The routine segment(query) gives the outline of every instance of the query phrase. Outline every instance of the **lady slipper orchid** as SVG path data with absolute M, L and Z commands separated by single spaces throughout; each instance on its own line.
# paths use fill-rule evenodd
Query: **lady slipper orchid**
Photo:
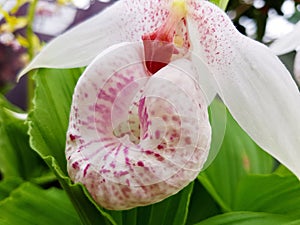
M 122 43 L 108 49 L 100 54 L 88 67 L 80 79 L 74 94 L 67 139 L 66 155 L 68 160 L 69 175 L 74 181 L 83 183 L 97 202 L 108 209 L 125 209 L 157 202 L 179 191 L 197 177 L 206 159 L 210 144 L 210 126 L 208 120 L 206 101 L 193 75 L 197 72 L 189 60 L 183 58 L 170 63 L 150 77 L 143 61 L 143 47 L 141 43 Z
M 271 44 L 270 47 L 274 52 L 274 53 L 278 55 L 282 55 L 292 51 L 296 50 L 296 54 L 294 62 L 294 74 L 295 78 L 298 83 L 299 86 L 300 84 L 300 20 L 296 25 L 292 32 L 289 33 L 278 39 Z
M 79 80 L 74 93 L 67 138 L 66 153 L 70 177 L 75 182 L 83 183 L 97 202 L 105 208 L 120 210 L 157 202 L 179 191 L 196 177 L 207 157 L 211 134 L 206 107 L 217 92 L 241 127 L 264 149 L 300 177 L 300 165 L 298 161 L 300 157 L 300 94 L 289 73 L 277 57 L 265 46 L 239 34 L 226 14 L 213 4 L 202 0 L 120 0 L 100 14 L 76 27 L 55 39 L 40 53 L 22 73 L 38 67 L 51 67 L 62 68 L 89 65 Z

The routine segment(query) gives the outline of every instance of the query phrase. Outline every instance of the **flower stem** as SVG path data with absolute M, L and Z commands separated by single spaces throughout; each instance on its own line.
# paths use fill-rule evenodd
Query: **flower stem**
M 38 2 L 38 0 L 31 0 L 33 1 L 29 4 L 27 13 L 28 23 L 26 30 L 26 34 L 28 42 L 28 47 L 27 51 L 29 58 L 29 60 L 32 60 L 35 55 L 35 45 L 34 40 L 33 23 L 35 14 L 35 10 Z M 29 110 L 32 106 L 32 99 L 34 95 L 34 83 L 32 79 L 33 71 L 32 71 L 28 73 L 27 84 L 27 107 Z

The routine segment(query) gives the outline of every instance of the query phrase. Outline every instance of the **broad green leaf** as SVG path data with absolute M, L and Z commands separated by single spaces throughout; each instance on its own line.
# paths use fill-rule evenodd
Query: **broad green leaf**
M 300 224 L 300 220 L 297 220 L 283 224 L 286 225 L 299 225 Z
M 13 177 L 20 177 L 28 180 L 40 176 L 48 170 L 45 164 L 35 152 L 30 148 L 29 143 L 29 137 L 27 133 L 28 127 L 25 123 L 24 115 L 18 113 L 21 111 L 12 106 L 0 95 L 0 161 L 0 171 L 4 178 Z
M 115 224 L 109 215 L 107 214 L 88 197 L 88 194 L 83 186 L 79 184 L 73 185 L 66 172 L 65 145 L 66 132 L 68 124 L 69 114 L 72 98 L 73 90 L 77 81 L 82 71 L 81 69 L 59 70 L 49 69 L 42 69 L 37 71 L 34 77 L 36 83 L 36 87 L 34 101 L 34 107 L 28 118 L 30 141 L 32 148 L 41 156 L 56 175 L 62 186 L 66 191 L 69 197 L 81 219 L 83 224 L 110 224 L 108 220 Z
M 185 224 L 187 216 L 190 199 L 193 188 L 194 183 L 192 183 L 177 194 L 159 203 L 152 205 L 144 207 L 144 209 L 138 210 L 138 224 L 151 225 L 180 225 Z M 147 209 L 148 213 L 144 213 Z M 146 215 L 150 215 L 147 219 Z M 124 223 L 125 225 L 130 223 Z
M 62 224 L 79 225 L 80 221 L 64 191 L 56 188 L 52 188 L 47 190 L 44 190 L 28 182 L 24 183 L 11 192 L 9 197 L 4 200 L 0 202 L 0 225 L 39 225 L 43 224 L 52 225 Z
M 227 213 L 213 217 L 199 223 L 195 224 L 196 225 L 285 225 L 288 223 L 293 221 L 292 219 L 285 216 L 279 215 L 260 212 L 230 212 L 232 213 Z
M 209 194 L 204 187 L 200 183 L 197 179 L 196 181 L 195 179 L 194 186 L 191 198 L 188 212 L 188 216 L 186 225 L 192 225 L 203 220 L 221 213 L 220 207 L 218 205 Z
M 9 196 L 11 191 L 18 187 L 24 181 L 21 178 L 17 177 L 15 178 L 9 178 L 5 179 L 0 182 L 0 201 L 1 201 Z
M 261 173 L 263 174 L 272 172 L 274 164 L 273 158 L 268 155 L 259 148 L 239 126 L 234 120 L 229 113 L 228 113 L 226 130 L 224 140 L 218 155 L 208 169 L 201 173 L 198 178 L 204 186 L 225 211 L 231 211 L 236 194 L 236 189 L 240 179 L 250 173 Z
M 67 174 L 66 169 L 66 161 L 64 152 L 66 131 L 68 124 L 69 114 L 72 98 L 73 91 L 76 84 L 77 80 L 81 74 L 82 70 L 80 69 L 60 70 L 42 69 L 35 74 L 34 79 L 36 82 L 36 90 L 34 100 L 34 110 L 29 115 L 28 121 L 30 130 L 29 131 L 31 144 L 38 153 L 43 156 L 53 156 L 59 167 L 63 172 L 63 174 Z
M 229 0 L 211 0 L 209 1 L 215 4 L 221 8 L 221 9 L 225 10 L 228 4 Z
M 294 174 L 284 166 L 281 164 L 276 168 L 276 171 L 275 169 L 274 174 L 276 174 L 280 176 L 291 176 Z
M 236 197 L 233 209 L 237 211 L 262 211 L 270 213 L 286 215 L 296 218 L 300 219 L 300 183 L 298 179 L 293 175 L 287 176 L 281 176 L 274 174 L 269 175 L 250 175 L 241 180 L 236 192 Z

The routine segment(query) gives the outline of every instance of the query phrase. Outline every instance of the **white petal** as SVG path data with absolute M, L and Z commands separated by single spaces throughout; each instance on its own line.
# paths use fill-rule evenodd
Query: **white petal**
M 168 14 L 166 0 L 161 1 L 125 0 L 120 0 L 97 15 L 73 28 L 55 39 L 48 44 L 19 75 L 19 78 L 32 69 L 41 67 L 56 68 L 71 68 L 85 66 L 89 64 L 100 52 L 111 45 L 125 41 L 139 41 L 144 33 L 151 32 L 156 28 L 162 24 Z
M 188 19 L 191 40 L 193 49 L 207 65 L 212 73 L 215 79 L 219 89 L 219 94 L 227 106 L 234 117 L 241 126 L 253 139 L 258 144 L 266 151 L 280 161 L 300 178 L 300 134 L 300 95 L 296 85 L 287 70 L 277 57 L 273 54 L 271 50 L 259 43 L 249 39 L 243 36 L 235 29 L 227 15 L 217 7 L 207 2 L 202 1 L 196 4 Z
M 270 46 L 270 47 L 275 54 L 280 55 L 285 54 L 294 50 L 299 46 L 300 46 L 300 22 L 298 22 L 295 26 L 293 30 L 293 31 L 274 41 Z
M 217 88 L 213 76 L 209 70 L 208 66 L 207 66 L 197 54 L 194 54 L 194 52 L 192 52 L 191 57 L 196 70 L 197 70 L 197 78 L 200 86 L 204 93 L 207 104 L 209 105 L 213 100 L 217 94 Z
M 70 120 L 67 136 L 66 153 L 69 174 L 73 181 L 83 183 L 96 201 L 105 208 L 119 210 L 150 204 L 160 201 L 176 193 L 195 179 L 203 165 L 209 151 L 211 129 L 209 123 L 206 103 L 197 83 L 193 78 L 194 69 L 191 62 L 183 59 L 170 64 L 151 77 L 146 74 L 143 59 L 143 47 L 141 42 L 137 44 L 119 44 L 102 52 L 88 67 L 78 82 L 73 98 Z M 137 112 L 141 131 L 139 144 L 130 142 L 127 135 L 117 137 L 113 130 L 123 121 L 127 121 L 131 128 L 132 114 Z M 121 132 L 127 128 L 121 127 Z

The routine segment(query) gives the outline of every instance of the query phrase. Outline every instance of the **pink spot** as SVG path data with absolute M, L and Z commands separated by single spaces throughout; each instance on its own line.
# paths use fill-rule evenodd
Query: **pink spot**
M 72 165 L 73 168 L 75 169 L 79 169 L 79 163 L 78 162 L 74 162 Z
M 69 137 L 71 141 L 73 141 L 78 137 L 72 134 L 70 134 Z
M 105 145 L 104 144 L 104 148 L 107 148 L 115 145 L 115 143 L 109 143 Z
M 143 137 L 143 139 L 146 139 L 148 137 L 148 133 L 145 133 Z
M 144 167 L 144 163 L 142 161 L 138 161 L 137 164 L 138 166 L 143 167 Z
M 121 190 L 123 194 L 126 198 L 130 198 L 129 197 L 128 193 L 130 192 L 130 188 L 126 187 L 122 188 Z
M 84 178 L 85 177 L 87 173 L 88 168 L 90 167 L 90 163 L 89 165 L 88 163 L 83 172 L 83 174 Z
M 122 90 L 124 86 L 122 83 L 118 82 L 117 83 L 117 88 L 120 90 Z
M 113 89 L 115 88 L 110 87 L 109 90 L 110 93 L 114 95 L 116 95 L 117 91 L 118 90 Z
M 188 145 L 189 145 L 193 142 L 191 142 L 191 138 L 190 137 L 186 137 L 185 139 L 185 143 Z
M 125 162 L 127 166 L 128 166 L 132 165 L 130 163 L 130 161 L 128 157 L 125 157 Z
M 113 168 L 117 167 L 116 166 L 116 164 L 112 162 L 111 161 L 110 166 Z
M 114 96 L 111 96 L 107 94 L 104 90 L 100 90 L 99 94 L 98 95 L 98 99 L 104 99 L 102 100 L 107 101 L 113 103 L 115 98 Z
M 175 152 L 175 148 L 170 148 L 168 149 L 172 152 Z
M 165 158 L 160 155 L 161 154 L 155 153 L 154 155 L 158 161 L 163 161 L 164 159 Z
M 178 122 L 179 121 L 179 117 L 174 115 L 172 116 L 172 120 Z
M 107 173 L 111 172 L 111 170 L 103 169 L 98 172 L 103 173 Z
M 127 171 L 120 171 L 118 172 L 114 172 L 114 176 L 117 177 L 125 176 L 126 175 L 130 173 Z
M 164 146 L 160 144 L 157 146 L 157 149 L 162 150 L 160 149 L 164 149 Z
M 157 130 L 155 132 L 155 138 L 158 139 L 160 138 L 160 132 L 161 131 Z
M 147 150 L 144 152 L 148 155 L 149 155 L 153 154 L 153 151 L 149 150 Z

